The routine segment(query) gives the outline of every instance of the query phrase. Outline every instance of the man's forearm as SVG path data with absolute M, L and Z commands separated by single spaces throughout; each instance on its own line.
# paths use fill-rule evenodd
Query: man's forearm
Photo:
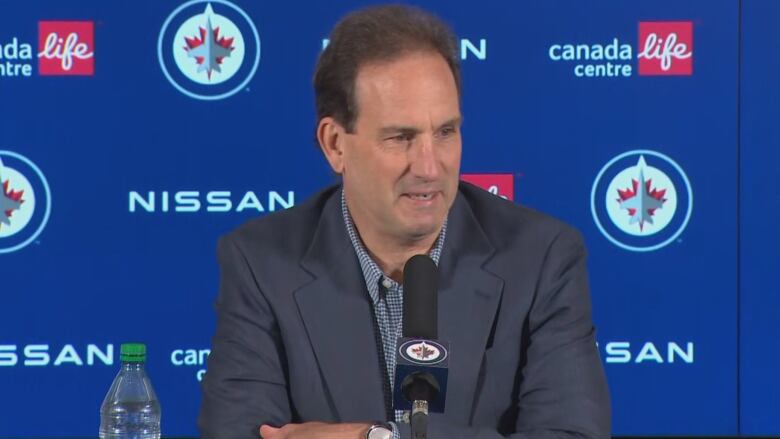
M 520 432 L 504 435 L 493 429 L 487 428 L 479 428 L 460 426 L 446 423 L 446 421 L 436 420 L 431 420 L 428 425 L 428 438 L 433 439 L 502 439 L 506 438 L 513 439 L 608 439 L 609 435 L 604 435 L 597 433 L 589 433 L 549 429 L 539 429 Z M 398 430 L 402 439 L 412 439 L 410 425 L 405 423 L 398 423 Z

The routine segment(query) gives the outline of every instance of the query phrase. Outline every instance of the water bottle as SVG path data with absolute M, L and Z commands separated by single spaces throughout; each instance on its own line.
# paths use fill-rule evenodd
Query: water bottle
M 99 432 L 100 439 L 160 439 L 160 424 L 161 412 L 159 403 L 150 381 L 145 371 L 146 345 L 138 343 L 122 344 L 120 349 L 122 366 L 104 400 L 100 410 L 101 420 Z

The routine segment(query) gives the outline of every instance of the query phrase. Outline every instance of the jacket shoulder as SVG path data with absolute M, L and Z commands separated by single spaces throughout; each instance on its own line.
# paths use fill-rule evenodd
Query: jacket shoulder
M 248 221 L 222 237 L 233 242 L 249 257 L 253 255 L 268 257 L 274 254 L 281 255 L 303 255 L 310 244 L 314 233 L 322 215 L 325 205 L 330 198 L 336 194 L 339 186 L 331 186 L 319 192 L 299 205 L 258 218 Z
M 465 182 L 461 182 L 460 191 L 489 240 L 497 250 L 520 247 L 536 249 L 540 247 L 547 248 L 555 239 L 563 239 L 582 246 L 583 239 L 579 230 L 572 226 L 552 216 L 494 195 L 480 188 Z

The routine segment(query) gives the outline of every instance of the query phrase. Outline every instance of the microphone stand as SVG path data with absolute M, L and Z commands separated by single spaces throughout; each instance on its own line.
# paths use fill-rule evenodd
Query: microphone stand
M 428 404 L 428 401 L 424 400 L 415 400 L 413 402 L 410 421 L 411 431 L 411 435 L 413 439 L 427 439 Z
M 403 392 L 407 399 L 412 402 L 412 407 L 410 419 L 411 435 L 413 439 L 427 439 L 427 431 L 429 408 L 429 401 L 435 400 L 440 390 L 439 385 L 434 376 L 429 373 L 424 373 L 416 372 L 406 377 L 402 385 Z

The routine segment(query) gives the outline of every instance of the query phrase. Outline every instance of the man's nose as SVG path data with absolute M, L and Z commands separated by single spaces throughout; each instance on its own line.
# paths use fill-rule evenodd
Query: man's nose
M 432 136 L 424 135 L 418 136 L 418 141 L 411 150 L 410 164 L 412 174 L 417 177 L 427 180 L 434 180 L 438 178 L 439 174 L 439 170 L 437 153 Z

